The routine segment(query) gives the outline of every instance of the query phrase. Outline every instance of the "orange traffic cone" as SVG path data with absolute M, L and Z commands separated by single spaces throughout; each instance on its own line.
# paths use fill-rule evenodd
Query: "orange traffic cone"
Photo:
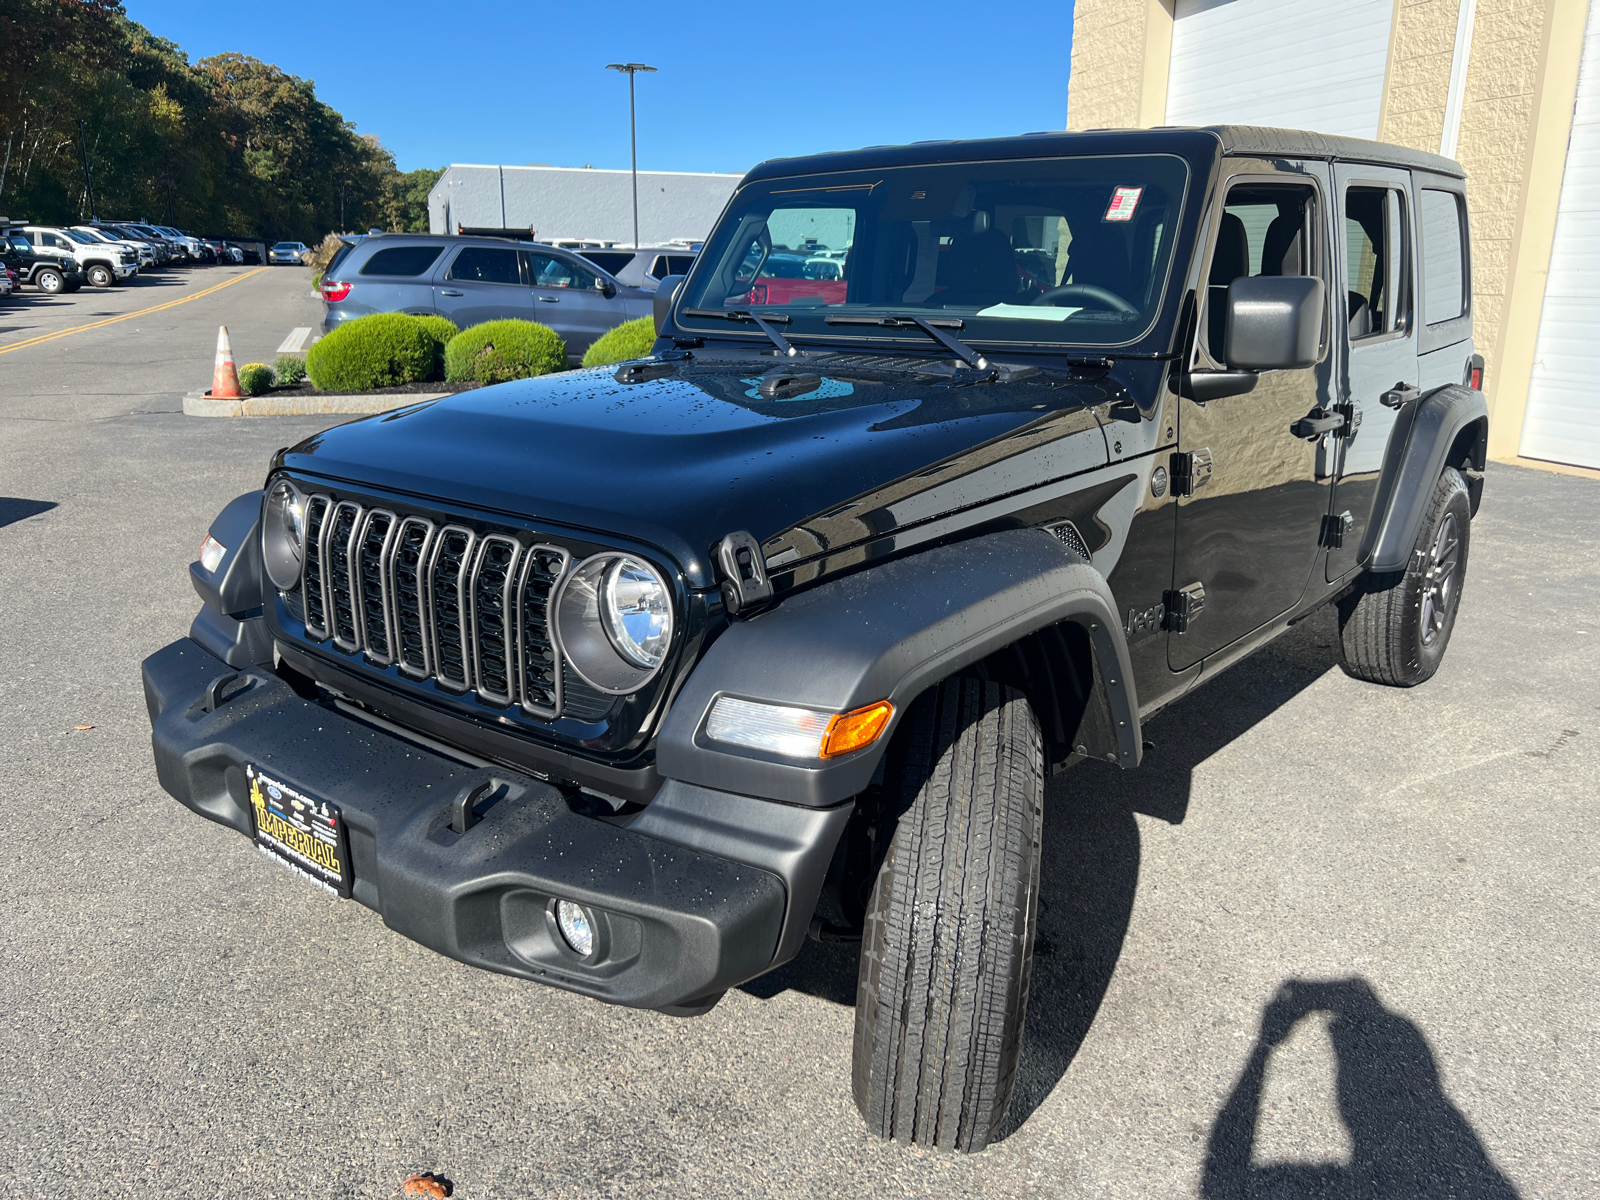
M 215 359 L 213 383 L 210 394 L 214 399 L 229 399 L 240 398 L 242 394 L 231 349 L 227 328 L 220 325 Z

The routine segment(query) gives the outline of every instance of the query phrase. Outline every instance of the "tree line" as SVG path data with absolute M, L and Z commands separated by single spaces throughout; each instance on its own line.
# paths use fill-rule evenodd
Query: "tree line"
M 42 223 L 77 223 L 90 218 L 144 220 L 210 234 L 316 243 L 330 230 L 427 230 L 426 194 L 443 171 L 425 169 L 402 173 L 375 136 L 358 134 L 353 123 L 316 97 L 313 83 L 243 53 L 224 53 L 191 63 L 178 45 L 129 19 L 116 0 L 0 0 L 0 215 Z

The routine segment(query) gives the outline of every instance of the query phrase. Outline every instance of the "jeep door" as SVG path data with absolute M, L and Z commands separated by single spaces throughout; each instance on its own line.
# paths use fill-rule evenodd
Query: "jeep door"
M 459 249 L 434 287 L 435 308 L 462 329 L 492 320 L 509 318 L 535 320 L 533 301 L 523 281 L 517 250 L 511 246 L 501 247 L 464 246 Z
M 1319 472 L 1318 446 L 1291 429 L 1300 420 L 1331 406 L 1332 364 L 1325 316 L 1320 362 L 1308 369 L 1263 372 L 1251 392 L 1202 402 L 1184 398 L 1179 405 L 1179 453 L 1173 458 L 1175 489 L 1179 494 L 1171 610 L 1187 603 L 1192 614 L 1180 632 L 1175 620 L 1168 642 L 1168 666 L 1183 670 L 1281 616 L 1302 597 L 1319 553 L 1319 533 L 1329 505 L 1326 481 Z M 1306 164 L 1297 171 L 1250 160 L 1224 160 L 1223 202 L 1210 216 L 1209 252 L 1191 364 L 1198 370 L 1225 370 L 1228 285 L 1240 276 L 1307 275 L 1328 281 L 1326 173 L 1322 164 Z
M 1333 171 L 1338 198 L 1337 243 L 1339 285 L 1335 297 L 1337 337 L 1346 365 L 1341 397 L 1351 405 L 1348 437 L 1326 436 L 1324 449 L 1338 475 L 1330 526 L 1340 544 L 1330 549 L 1325 578 L 1335 581 L 1356 567 L 1362 543 L 1371 528 L 1379 480 L 1397 412 L 1380 401 L 1385 392 L 1417 385 L 1418 369 L 1414 292 L 1415 238 L 1410 174 L 1406 171 L 1354 163 L 1337 163 Z

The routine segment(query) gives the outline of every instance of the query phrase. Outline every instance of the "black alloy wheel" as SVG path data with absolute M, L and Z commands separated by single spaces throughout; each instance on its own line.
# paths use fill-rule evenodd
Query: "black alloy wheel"
M 1471 506 L 1466 482 L 1457 469 L 1448 467 L 1435 485 L 1407 571 L 1370 579 L 1365 590 L 1340 604 L 1342 665 L 1347 673 L 1357 678 L 1390 686 L 1411 687 L 1434 676 L 1446 651 L 1458 611 L 1467 567 L 1470 538 Z

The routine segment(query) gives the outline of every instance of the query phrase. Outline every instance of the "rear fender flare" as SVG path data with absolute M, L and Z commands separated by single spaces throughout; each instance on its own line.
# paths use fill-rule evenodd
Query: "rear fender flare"
M 1480 473 L 1486 462 L 1488 412 L 1483 393 L 1459 384 L 1449 384 L 1429 392 L 1402 412 L 1392 435 L 1380 481 L 1375 520 L 1371 523 L 1369 569 L 1375 573 L 1401 572 L 1407 568 L 1433 489 L 1446 466 L 1456 465 Z M 1475 514 L 1481 494 L 1481 481 L 1473 480 L 1472 508 Z
M 832 806 L 862 791 L 869 782 L 899 720 L 916 697 L 928 687 L 1047 627 L 1074 621 L 1085 630 L 1093 656 L 1095 683 L 1089 709 L 1107 719 L 1085 718 L 1078 734 L 1088 753 L 1132 768 L 1142 757 L 1137 694 L 1113 596 L 1104 579 L 1091 565 L 1043 530 L 1025 529 L 995 533 L 898 559 L 791 596 L 779 606 L 724 630 L 694 670 L 665 719 L 657 745 L 657 768 L 664 777 L 704 787 L 808 806 Z M 800 760 L 709 741 L 703 732 L 712 705 L 722 696 L 841 713 L 887 698 L 896 708 L 889 730 L 867 749 L 832 760 Z

